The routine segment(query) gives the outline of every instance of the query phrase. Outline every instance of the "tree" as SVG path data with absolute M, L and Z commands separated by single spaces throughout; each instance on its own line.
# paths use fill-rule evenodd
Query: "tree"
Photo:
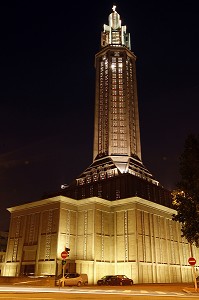
M 173 216 L 173 220 L 178 221 L 182 224 L 182 234 L 191 244 L 195 244 L 199 248 L 199 136 L 192 135 L 188 135 L 185 141 L 184 150 L 179 159 L 179 170 L 181 178 L 177 185 L 177 190 L 173 192 L 173 205 L 177 212 L 177 214 Z

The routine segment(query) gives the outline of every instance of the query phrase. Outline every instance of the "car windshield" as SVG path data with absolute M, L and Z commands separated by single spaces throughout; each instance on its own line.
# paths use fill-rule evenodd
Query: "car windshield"
M 65 273 L 65 278 L 76 278 L 80 276 L 80 274 L 78 273 L 67 273 L 66 275 Z

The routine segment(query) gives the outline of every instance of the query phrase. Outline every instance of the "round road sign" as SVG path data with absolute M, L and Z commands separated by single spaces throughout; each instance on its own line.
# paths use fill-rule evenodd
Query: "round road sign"
M 188 260 L 188 263 L 191 265 L 195 265 L 196 263 L 196 259 L 192 257 L 191 256 Z
M 64 251 L 60 253 L 62 254 L 61 255 L 62 259 L 66 259 L 68 256 L 68 252 Z

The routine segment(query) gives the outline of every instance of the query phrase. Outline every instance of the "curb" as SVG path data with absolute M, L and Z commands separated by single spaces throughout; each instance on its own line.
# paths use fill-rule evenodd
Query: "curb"
M 196 292 L 194 288 L 189 288 L 191 289 L 183 289 L 182 291 L 189 294 L 194 294 L 192 293 L 197 294 L 199 293 L 198 290 Z

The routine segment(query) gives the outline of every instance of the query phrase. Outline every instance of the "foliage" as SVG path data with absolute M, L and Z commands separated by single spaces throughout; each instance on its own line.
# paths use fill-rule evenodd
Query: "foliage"
M 173 220 L 178 221 L 182 224 L 182 234 L 191 244 L 195 244 L 199 248 L 199 136 L 189 135 L 185 141 L 184 150 L 180 157 L 180 162 L 179 169 L 181 178 L 177 185 L 178 190 L 173 192 L 173 205 L 177 212 L 177 214 L 173 216 Z

